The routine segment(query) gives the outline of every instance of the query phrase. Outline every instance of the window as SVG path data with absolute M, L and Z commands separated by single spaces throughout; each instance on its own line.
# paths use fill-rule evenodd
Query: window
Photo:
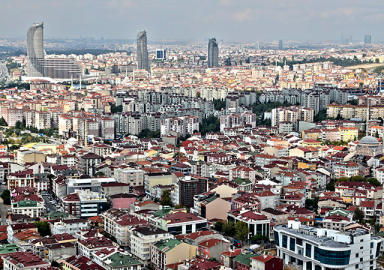
M 314 254 L 314 259 L 319 261 L 322 263 L 332 265 L 348 265 L 349 263 L 350 255 L 350 251 L 331 251 L 320 249 L 319 247 L 315 247 Z
M 277 233 L 275 230 L 274 235 L 276 246 L 279 246 L 279 236 L 278 231 Z
M 312 245 L 311 245 L 307 243 L 306 245 L 305 256 L 310 257 L 313 255 L 311 253 L 312 249 Z
M 290 248 L 288 248 L 292 251 L 295 251 L 295 241 L 296 243 L 295 238 L 290 238 Z
M 287 248 L 287 242 L 288 240 L 286 235 L 282 235 L 282 247 Z

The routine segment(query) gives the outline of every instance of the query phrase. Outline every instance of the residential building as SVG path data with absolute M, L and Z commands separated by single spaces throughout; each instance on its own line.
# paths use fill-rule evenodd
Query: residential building
M 16 253 L 11 253 L 5 256 L 3 256 L 3 268 L 6 270 L 12 270 L 10 269 L 19 270 L 24 269 L 29 270 L 27 269 L 33 270 L 51 266 L 49 262 L 44 261 L 41 257 L 31 252 L 14 252 Z
M 159 241 L 165 241 L 173 238 L 173 236 L 168 232 L 164 230 L 154 227 L 148 226 L 150 227 L 140 227 L 131 229 L 130 238 L 130 244 L 131 242 L 130 250 L 133 255 L 137 257 L 147 266 L 151 259 L 150 254 L 151 245 Z
M 171 239 L 169 240 L 165 240 L 161 241 L 151 244 L 151 252 L 150 250 L 151 258 L 151 263 L 153 268 L 157 270 L 166 270 L 165 266 L 169 264 L 181 261 L 193 259 L 196 255 L 196 247 L 188 244 L 176 239 Z

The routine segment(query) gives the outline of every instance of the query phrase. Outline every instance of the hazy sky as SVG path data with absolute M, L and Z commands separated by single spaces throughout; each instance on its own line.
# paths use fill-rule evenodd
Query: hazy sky
M 348 38 L 351 34 L 354 40 L 363 40 L 364 34 L 371 34 L 374 41 L 384 40 L 381 28 L 384 24 L 384 1 L 375 0 L 236 0 L 56 0 L 0 0 L 0 37 L 24 37 L 31 23 L 45 21 L 45 37 L 77 38 L 81 36 L 94 37 L 133 39 L 138 31 L 146 29 L 149 39 L 200 39 L 211 37 L 227 40 L 249 41 L 281 39 L 318 40 L 340 40 L 341 34 Z

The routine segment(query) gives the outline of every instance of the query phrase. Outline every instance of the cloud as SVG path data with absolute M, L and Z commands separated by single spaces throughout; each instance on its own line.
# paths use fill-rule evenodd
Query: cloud
M 220 5 L 225 6 L 231 6 L 232 4 L 232 0 L 220 0 Z
M 246 9 L 244 10 L 236 12 L 233 16 L 233 19 L 238 22 L 242 22 L 251 20 L 256 18 L 253 15 L 253 11 L 250 9 Z

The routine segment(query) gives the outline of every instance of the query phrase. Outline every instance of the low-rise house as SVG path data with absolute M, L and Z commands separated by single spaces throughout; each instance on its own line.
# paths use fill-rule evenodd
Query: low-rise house
M 64 234 L 66 233 L 74 236 L 75 235 L 80 231 L 89 228 L 89 225 L 87 221 L 88 220 L 76 218 L 71 218 L 73 219 L 64 219 L 57 221 L 51 221 L 50 224 L 51 230 L 54 235 L 57 234 Z
M 119 251 L 115 249 L 106 248 L 95 252 L 93 254 L 94 261 L 100 265 L 104 268 L 108 270 L 122 270 L 120 269 L 129 270 L 141 270 L 143 265 L 141 261 L 138 260 L 131 255 L 126 252 Z
M 289 214 L 285 212 L 276 209 L 270 208 L 266 208 L 261 211 L 261 214 L 265 215 L 270 221 L 278 225 L 279 224 L 286 224 L 288 221 Z
M 232 210 L 232 211 L 228 213 L 228 221 L 238 222 L 241 221 L 245 222 L 248 226 L 249 232 L 248 239 L 255 235 L 263 235 L 269 238 L 271 233 L 270 226 L 270 220 L 264 215 L 252 210 L 242 210 L 238 209 L 236 210 Z
M 104 268 L 87 257 L 83 256 L 72 256 L 66 259 L 63 259 L 60 261 L 62 265 L 62 269 L 65 270 L 105 270 L 105 268 Z
M 42 257 L 47 256 L 46 258 L 47 258 L 51 257 L 46 255 L 49 253 L 45 251 L 45 248 L 54 245 L 58 244 L 58 245 L 70 243 L 76 245 L 78 241 L 78 239 L 71 235 L 66 233 L 62 234 L 55 234 L 51 236 L 42 237 L 38 239 L 31 241 L 31 250 L 36 254 Z M 53 251 L 51 255 L 52 255 L 53 258 L 55 256 L 57 252 Z
M 62 258 L 66 258 L 75 255 L 77 255 L 77 248 L 75 244 L 73 243 L 68 242 L 64 243 L 57 243 L 44 246 L 44 258 L 52 262 Z
M 13 243 L 15 244 L 24 250 L 29 250 L 31 246 L 30 242 L 36 239 L 42 238 L 41 237 L 41 235 L 37 232 L 34 230 L 24 230 L 26 231 L 22 231 L 13 235 Z
M 3 265 L 3 257 L 9 255 L 7 254 L 18 252 L 20 249 L 21 248 L 17 246 L 14 244 L 2 244 L 4 245 L 0 245 L 0 265 Z
M 212 238 L 210 239 L 205 239 L 198 243 L 197 248 L 197 255 L 207 259 L 210 258 L 215 258 L 219 261 L 221 262 L 222 261 L 221 256 L 220 256 L 222 252 L 226 251 L 230 248 L 231 244 L 232 243 L 221 240 Z
M 253 194 L 249 193 L 246 193 L 238 197 L 235 197 L 232 202 L 232 208 L 234 209 L 238 209 L 245 208 L 254 210 L 258 212 L 262 211 L 261 210 L 261 204 L 258 198 Z
M 13 270 L 26 270 L 31 269 L 29 270 L 34 270 L 45 267 L 50 267 L 50 263 L 49 263 L 45 261 L 39 256 L 31 252 L 14 252 L 16 253 L 11 253 L 6 256 L 3 257 L 3 268 L 8 270 L 12 269 Z
M 193 259 L 196 255 L 196 247 L 188 244 L 176 239 L 171 239 L 169 240 L 161 241 L 151 244 L 151 263 L 154 269 L 159 270 L 165 270 L 165 266 L 169 264 L 179 262 L 185 260 L 189 260 Z
M 334 214 L 334 215 L 325 216 L 321 222 L 324 228 L 332 230 L 344 231 L 344 228 L 350 224 L 352 223 L 352 222 L 351 218 L 349 218 L 343 215 L 338 214 Z
M 161 219 L 166 222 L 165 225 L 168 232 L 174 235 L 183 234 L 185 234 L 198 231 L 204 228 L 206 228 L 207 224 L 207 219 L 202 218 L 195 215 L 191 213 L 179 212 L 175 212 L 177 213 L 172 213 L 165 216 Z
M 38 231 L 37 227 L 32 223 L 23 223 L 19 224 L 12 224 L 8 225 L 7 232 L 8 237 L 8 241 L 9 243 L 13 243 L 14 239 L 13 238 L 14 235 L 20 232 L 30 230 Z
M 235 269 L 234 262 L 235 264 L 234 260 L 236 257 L 242 253 L 242 249 L 235 249 L 233 250 L 229 250 L 221 253 L 222 262 L 224 266 L 225 267 Z
M 79 255 L 84 256 L 91 258 L 92 253 L 98 250 L 100 250 L 106 248 L 111 248 L 118 247 L 118 244 L 114 242 L 108 238 L 102 237 L 92 237 L 94 238 L 90 238 L 78 242 L 78 249 Z
M 231 209 L 231 201 L 220 198 L 219 195 L 210 192 L 207 195 L 203 194 L 194 196 L 194 207 L 190 210 L 191 212 L 209 220 L 216 219 L 220 219 L 225 220 L 227 212 Z
M 171 234 L 166 231 L 152 226 L 147 227 L 142 227 L 132 228 L 130 233 L 131 253 L 135 256 L 139 258 L 147 266 L 151 258 L 150 257 L 150 245 L 158 241 L 164 241 L 174 238 Z
M 251 265 L 252 269 L 267 270 L 283 270 L 284 265 L 283 260 L 283 259 L 270 255 L 259 255 L 261 256 L 256 256 L 251 258 Z
M 25 192 L 27 193 L 17 195 L 11 199 L 11 208 L 13 213 L 18 214 L 27 215 L 33 218 L 36 218 L 43 214 L 44 206 L 44 202 L 40 195 L 32 194 L 28 192 Z
M 239 270 L 251 270 L 251 258 L 255 256 L 255 254 L 251 253 L 242 253 L 240 254 L 234 258 L 234 269 Z M 256 267 L 255 269 L 257 269 Z

